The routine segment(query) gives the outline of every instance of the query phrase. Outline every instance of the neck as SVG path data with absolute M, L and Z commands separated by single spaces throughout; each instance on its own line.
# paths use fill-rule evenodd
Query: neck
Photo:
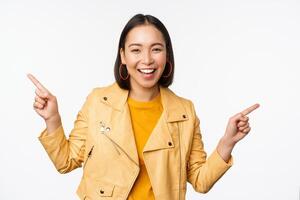
M 132 87 L 130 91 L 129 92 L 129 97 L 135 100 L 144 102 L 149 101 L 150 101 L 156 97 L 159 93 L 159 86 L 157 85 L 153 86 L 155 87 L 150 88 Z

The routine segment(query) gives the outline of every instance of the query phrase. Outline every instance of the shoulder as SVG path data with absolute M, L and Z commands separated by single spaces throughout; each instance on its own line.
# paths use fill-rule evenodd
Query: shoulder
M 99 105 L 98 103 L 100 102 L 104 104 L 112 107 L 118 110 L 122 110 L 126 101 L 128 94 L 128 90 L 123 89 L 119 87 L 119 85 L 115 82 L 111 84 L 106 86 L 94 88 L 90 93 L 87 98 L 87 103 L 88 101 L 89 105 L 95 105 L 93 106 Z
M 177 94 L 170 89 L 169 88 L 167 89 L 169 94 L 173 96 L 172 99 L 176 101 L 173 101 L 174 103 L 181 104 L 177 106 L 181 106 L 187 111 L 185 112 L 192 114 L 194 118 L 196 114 L 196 113 L 194 104 L 192 100 L 188 98 L 181 96 Z
M 194 118 L 196 116 L 196 112 L 194 104 L 192 100 L 182 97 L 180 97 L 181 101 L 183 102 L 184 106 L 188 113 L 191 113 Z
M 96 87 L 92 89 L 88 95 L 88 98 L 92 98 L 91 99 L 103 96 L 105 94 L 112 93 L 116 93 L 119 91 L 116 91 L 121 89 L 118 87 L 117 88 L 117 83 L 115 82 L 113 83 L 111 83 L 111 84 L 99 87 Z
M 97 87 L 93 88 L 90 94 L 90 95 L 97 96 L 98 96 L 106 92 L 115 90 L 116 88 L 116 83 L 114 82 L 115 83 L 111 83 L 111 84 L 99 87 Z

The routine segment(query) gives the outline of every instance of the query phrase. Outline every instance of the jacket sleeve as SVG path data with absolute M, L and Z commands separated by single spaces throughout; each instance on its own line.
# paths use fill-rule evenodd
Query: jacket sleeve
M 207 158 L 207 157 L 202 140 L 201 132 L 199 127 L 200 121 L 195 112 L 194 112 L 195 121 L 194 124 L 194 130 L 191 148 L 189 159 L 187 167 L 187 174 L 188 182 L 190 182 L 195 190 L 196 191 L 202 193 L 207 193 L 212 187 L 233 164 L 233 158 L 231 157 L 228 163 L 223 160 L 215 148 L 214 152 Z M 192 104 L 193 110 L 194 110 L 194 106 Z
M 83 160 L 85 148 L 85 144 L 88 128 L 88 111 L 91 97 L 91 93 L 87 98 L 84 104 L 79 112 L 78 111 L 77 117 L 74 123 L 74 126 L 69 136 L 69 139 L 66 138 L 63 127 L 62 125 L 55 130 L 54 132 L 49 134 L 46 129 L 42 132 L 38 138 L 57 170 L 61 173 L 67 173 L 81 166 Z

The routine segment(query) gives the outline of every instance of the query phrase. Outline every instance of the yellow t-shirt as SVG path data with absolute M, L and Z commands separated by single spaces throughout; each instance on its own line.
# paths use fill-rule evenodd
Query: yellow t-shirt
M 160 94 L 150 101 L 146 102 L 137 101 L 129 97 L 128 100 L 128 104 L 130 111 L 133 130 L 139 158 L 140 172 L 134 184 L 132 189 L 129 194 L 128 200 L 155 200 L 154 195 L 151 184 L 144 162 L 142 154 L 145 145 L 156 124 L 160 117 L 163 110 Z

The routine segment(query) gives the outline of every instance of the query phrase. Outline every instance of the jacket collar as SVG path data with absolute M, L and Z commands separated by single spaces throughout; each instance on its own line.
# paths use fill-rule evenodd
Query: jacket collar
M 188 116 L 186 111 L 184 108 L 180 98 L 172 91 L 168 88 L 167 88 L 160 86 L 160 91 L 162 104 L 165 114 L 166 121 L 169 122 L 181 121 L 188 120 Z M 101 95 L 101 100 L 103 103 L 108 105 L 112 107 L 112 108 L 121 112 L 123 112 L 127 102 L 128 94 L 129 96 L 129 91 L 121 88 L 119 86 L 115 81 L 113 84 L 105 88 L 104 92 Z
M 127 102 L 129 91 L 120 88 L 116 82 L 115 83 L 103 89 L 100 94 L 101 102 L 115 110 L 115 111 L 120 113 L 118 116 L 116 112 L 114 119 L 107 124 L 115 130 L 106 135 L 120 147 L 135 164 L 139 166 L 139 160 L 133 131 L 131 123 L 130 112 Z M 160 87 L 160 91 L 163 110 L 161 116 L 152 132 L 149 137 L 143 149 L 144 156 L 149 153 L 157 150 L 170 148 L 174 148 L 174 142 L 171 135 L 176 134 L 176 130 L 178 133 L 178 124 L 169 122 L 174 122 L 188 120 L 188 116 L 186 111 L 183 105 L 182 99 L 174 94 L 170 89 L 166 88 Z M 117 123 L 118 125 L 114 127 L 113 123 Z

